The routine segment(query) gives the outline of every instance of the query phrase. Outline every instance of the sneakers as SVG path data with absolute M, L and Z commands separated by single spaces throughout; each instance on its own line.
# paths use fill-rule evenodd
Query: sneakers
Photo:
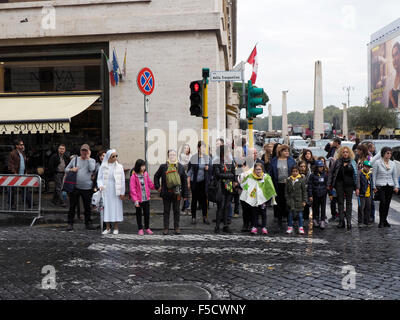
M 114 229 L 113 232 L 114 236 L 115 235 L 119 234 L 119 230 L 118 229 Z
M 263 235 L 267 235 L 268 233 L 267 228 L 263 227 L 265 228 L 262 228 L 262 233 Z
M 143 236 L 144 234 L 143 228 L 142 230 L 141 228 L 138 232 L 138 235 Z
M 318 226 L 322 229 L 325 229 L 326 227 L 326 223 L 323 219 L 320 223 L 320 226 Z
M 319 227 L 319 224 L 317 220 L 315 218 L 313 221 L 313 226 L 315 227 Z
M 304 228 L 302 227 L 300 227 L 299 230 L 299 234 L 305 234 Z
M 154 234 L 150 228 L 145 230 L 146 234 L 151 235 L 153 235 Z
M 257 228 L 253 227 L 250 232 L 251 234 L 256 235 L 257 233 Z
M 237 213 L 236 212 L 233 216 L 233 218 L 239 218 L 239 214 Z
M 110 234 L 111 232 L 110 228 L 108 231 L 107 229 L 102 232 L 103 235 Z
M 287 231 L 285 232 L 288 234 L 292 234 L 293 232 L 293 227 L 288 227 Z
M 163 231 L 163 235 L 168 235 L 169 231 L 169 229 L 164 229 Z

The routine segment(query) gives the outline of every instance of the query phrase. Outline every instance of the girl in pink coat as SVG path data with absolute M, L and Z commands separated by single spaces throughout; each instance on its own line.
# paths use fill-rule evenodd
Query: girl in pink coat
M 150 189 L 155 190 L 154 184 L 149 177 L 144 160 L 140 159 L 135 162 L 134 171 L 130 179 L 130 194 L 131 198 L 135 205 L 136 209 L 136 213 L 138 228 L 138 234 L 143 236 L 145 232 L 150 235 L 154 234 L 149 227 L 150 219 Z M 142 218 L 142 209 L 144 214 L 145 229 L 143 229 Z

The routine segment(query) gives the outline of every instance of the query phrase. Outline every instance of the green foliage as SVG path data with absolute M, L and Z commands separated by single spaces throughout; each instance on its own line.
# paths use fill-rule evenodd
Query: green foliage
M 397 123 L 396 122 L 396 114 L 392 111 L 387 108 L 382 104 L 368 101 L 367 106 L 359 108 L 356 112 L 352 118 L 352 122 L 356 128 L 365 131 L 371 132 L 372 136 L 376 139 L 378 138 L 379 134 L 383 128 L 395 128 Z

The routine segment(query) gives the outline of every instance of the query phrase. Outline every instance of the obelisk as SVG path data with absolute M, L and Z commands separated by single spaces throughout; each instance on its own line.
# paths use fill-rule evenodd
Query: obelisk
M 348 133 L 348 119 L 347 104 L 345 103 L 343 103 L 343 127 L 342 134 L 343 132 L 343 137 L 346 137 L 347 140 L 349 138 Z
M 320 60 L 315 62 L 314 97 L 314 128 L 313 137 L 315 141 L 321 139 L 321 135 L 324 135 L 324 124 L 323 126 L 324 120 L 323 108 L 322 75 L 322 64 Z
M 272 106 L 270 103 L 268 106 L 268 131 L 271 132 L 273 131 L 272 113 Z
M 282 91 L 282 137 L 286 143 L 286 139 L 288 136 L 288 127 L 287 108 L 287 95 L 288 91 Z

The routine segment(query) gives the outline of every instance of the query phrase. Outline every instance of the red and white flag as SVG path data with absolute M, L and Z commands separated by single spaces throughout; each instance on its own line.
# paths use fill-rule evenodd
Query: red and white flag
M 258 62 L 257 51 L 256 46 L 255 46 L 247 61 L 247 63 L 251 64 L 253 67 L 253 69 L 251 79 L 252 84 L 254 85 L 256 81 L 258 68 Z

